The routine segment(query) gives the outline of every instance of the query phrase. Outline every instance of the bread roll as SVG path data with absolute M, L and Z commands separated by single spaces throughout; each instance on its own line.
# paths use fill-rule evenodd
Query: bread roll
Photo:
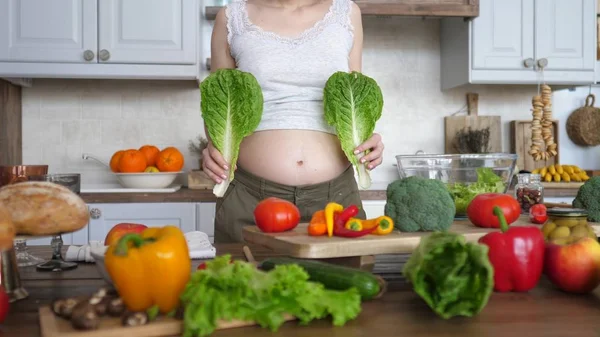
M 0 252 L 13 248 L 13 242 L 15 235 L 15 228 L 12 222 L 11 216 L 7 209 L 0 205 Z
M 87 225 L 89 218 L 87 205 L 77 194 L 65 187 L 51 182 L 35 181 L 29 181 L 5 186 L 0 189 L 0 203 L 11 213 L 12 221 L 18 235 L 32 235 L 36 236 L 51 235 L 76 231 Z

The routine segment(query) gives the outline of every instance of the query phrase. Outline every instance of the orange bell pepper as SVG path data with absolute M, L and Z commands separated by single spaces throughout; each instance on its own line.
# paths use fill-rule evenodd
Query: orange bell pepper
M 176 226 L 169 225 L 164 227 L 153 227 L 146 229 L 139 234 L 135 233 L 126 234 L 117 242 L 109 246 L 105 256 L 105 266 L 116 288 L 126 307 L 131 311 L 145 311 L 156 306 L 163 315 L 176 309 L 180 302 L 179 298 L 190 278 L 191 272 L 191 261 L 186 239 L 182 231 Z
M 325 210 L 320 210 L 315 212 L 310 220 L 309 225 L 307 229 L 309 235 L 314 236 L 319 236 L 327 234 L 327 227 L 325 215 Z

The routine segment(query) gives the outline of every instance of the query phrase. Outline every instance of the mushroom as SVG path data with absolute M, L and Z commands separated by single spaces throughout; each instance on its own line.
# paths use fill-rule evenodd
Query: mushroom
M 73 309 L 71 316 L 71 322 L 72 326 L 76 329 L 83 330 L 89 330 L 97 328 L 100 320 L 94 305 L 88 300 L 79 302 Z
M 115 297 L 117 298 L 113 298 L 108 302 L 107 311 L 110 316 L 117 317 L 121 316 L 125 310 L 125 306 L 121 298 L 119 297 Z
M 51 306 L 54 313 L 59 316 L 68 319 L 71 317 L 74 308 L 81 300 L 77 298 L 67 298 L 65 299 L 57 299 L 52 302 Z
M 133 312 L 127 311 L 122 317 L 122 325 L 125 326 L 139 326 L 147 324 L 149 322 L 149 318 L 146 312 Z

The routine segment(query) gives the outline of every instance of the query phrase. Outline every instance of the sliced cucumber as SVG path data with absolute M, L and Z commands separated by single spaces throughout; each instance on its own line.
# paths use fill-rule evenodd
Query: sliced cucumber
M 385 281 L 380 277 L 376 276 L 371 273 L 351 268 L 318 261 L 305 260 L 282 257 L 264 259 L 260 264 L 260 268 L 266 270 L 270 270 L 274 268 L 278 265 L 289 264 L 296 264 L 302 267 L 308 274 L 311 281 L 317 282 L 323 284 L 327 289 L 342 290 L 346 290 L 355 287 L 359 292 L 363 300 L 370 300 L 382 295 L 385 290 Z

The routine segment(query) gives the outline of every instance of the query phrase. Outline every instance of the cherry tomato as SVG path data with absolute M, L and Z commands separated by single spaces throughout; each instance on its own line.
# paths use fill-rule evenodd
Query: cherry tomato
M 284 232 L 294 229 L 298 224 L 300 220 L 300 212 L 296 205 L 288 201 L 274 197 L 270 197 L 259 202 L 254 211 L 255 222 L 258 228 L 264 232 L 271 233 Z
M 4 287 L 0 286 L 0 323 L 4 322 L 5 319 L 9 311 L 10 304 L 9 301 L 9 297 L 7 293 L 5 291 Z
M 205 262 L 201 263 L 197 268 L 197 270 L 203 270 L 207 268 L 205 267 L 207 267 Z M 234 261 L 232 258 L 229 263 L 232 264 Z
M 547 220 L 548 219 L 546 206 L 542 204 L 535 204 L 530 208 L 529 213 L 529 217 L 531 222 L 537 224 L 544 224 Z

